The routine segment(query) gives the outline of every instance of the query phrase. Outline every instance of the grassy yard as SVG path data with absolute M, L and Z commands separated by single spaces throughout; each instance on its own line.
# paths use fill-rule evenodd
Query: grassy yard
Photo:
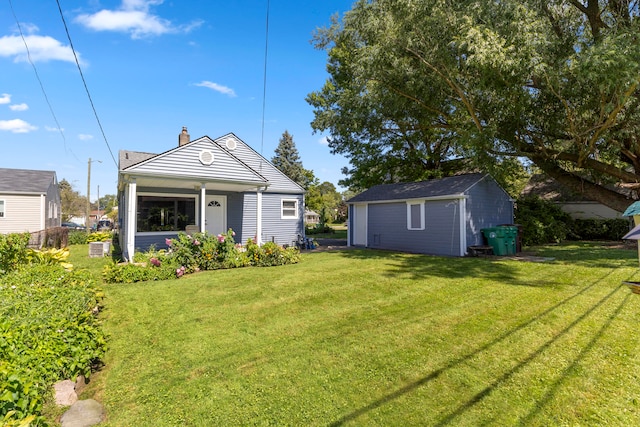
M 241 269 L 199 273 L 168 281 L 105 286 L 104 326 L 110 340 L 105 369 L 93 378 L 85 397 L 95 397 L 107 406 L 107 426 L 302 425 L 338 426 L 343 425 L 512 425 L 535 426 L 562 425 L 637 425 L 640 421 L 640 295 L 632 294 L 620 281 L 640 278 L 636 251 L 581 244 L 544 248 L 540 254 L 556 261 L 541 263 L 475 258 L 456 259 L 361 250 L 304 254 L 302 263 L 283 267 Z

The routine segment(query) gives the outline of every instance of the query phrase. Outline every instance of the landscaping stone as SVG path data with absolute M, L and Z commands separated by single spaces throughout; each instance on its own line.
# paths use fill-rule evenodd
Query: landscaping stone
M 65 381 L 60 381 L 54 384 L 55 397 L 55 401 L 57 405 L 62 406 L 70 406 L 74 404 L 78 399 L 75 389 L 76 384 L 72 381 L 68 380 L 63 380 Z
M 103 405 L 92 399 L 88 399 L 86 400 L 80 400 L 75 403 L 62 415 L 61 422 L 61 427 L 89 427 L 97 424 L 103 421 L 105 417 L 105 411 Z
M 84 375 L 80 375 L 76 377 L 75 387 L 75 391 L 77 395 L 79 395 L 87 384 L 86 379 Z

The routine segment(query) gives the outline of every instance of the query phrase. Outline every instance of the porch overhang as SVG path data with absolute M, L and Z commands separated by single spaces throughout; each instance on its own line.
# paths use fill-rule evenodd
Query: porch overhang
M 212 179 L 207 177 L 186 176 L 174 175 L 170 176 L 153 174 L 131 174 L 121 172 L 119 183 L 119 190 L 123 190 L 126 183 L 131 182 L 135 180 L 137 187 L 171 189 L 190 190 L 194 192 L 200 192 L 204 186 L 205 190 L 212 190 L 234 192 L 256 191 L 257 187 L 263 190 L 270 186 L 269 181 L 261 181 L 257 180 L 253 181 L 229 180 Z

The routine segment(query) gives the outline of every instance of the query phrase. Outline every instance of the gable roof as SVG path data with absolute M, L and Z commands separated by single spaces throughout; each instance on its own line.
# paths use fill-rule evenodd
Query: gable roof
M 27 193 L 37 193 L 42 194 L 47 193 L 49 187 L 52 183 L 57 184 L 56 174 L 55 171 L 46 171 L 34 170 L 18 169 L 0 168 L 0 192 Z
M 448 177 L 418 182 L 389 184 L 384 184 L 375 186 L 359 194 L 347 201 L 347 203 L 381 201 L 404 200 L 437 197 L 458 196 L 463 194 L 474 185 L 486 177 L 487 175 L 478 173 Z
M 159 154 L 121 150 L 119 154 L 119 164 L 120 176 L 127 174 L 153 176 L 167 180 L 175 178 L 212 181 L 267 187 L 272 191 L 299 192 L 305 192 L 302 188 L 276 168 L 271 163 L 232 133 L 214 139 L 204 136 Z M 204 164 L 199 157 L 203 150 L 211 153 L 212 164 Z

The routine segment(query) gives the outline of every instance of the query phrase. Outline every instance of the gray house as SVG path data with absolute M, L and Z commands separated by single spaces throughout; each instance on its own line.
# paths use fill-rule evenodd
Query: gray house
M 488 174 L 468 174 L 420 182 L 379 185 L 371 188 L 347 201 L 349 212 L 348 245 L 447 256 L 465 256 L 468 247 L 484 244 L 481 229 L 514 222 L 514 201 Z
M 0 234 L 28 232 L 34 232 L 61 225 L 61 201 L 56 172 L 50 171 L 0 168 Z
M 232 133 L 213 140 L 206 136 L 190 141 L 187 129 L 183 128 L 177 147 L 160 154 L 155 154 L 121 150 L 119 154 L 119 171 L 118 186 L 120 241 L 124 258 L 130 260 L 136 250 L 147 250 L 152 244 L 158 249 L 166 248 L 165 239 L 176 237 L 179 232 L 207 232 L 215 235 L 225 233 L 230 227 L 236 233 L 235 241 L 244 244 L 250 239 L 259 243 L 270 241 L 283 245 L 289 245 L 298 240 L 298 235 L 304 235 L 304 190 L 253 149 Z

